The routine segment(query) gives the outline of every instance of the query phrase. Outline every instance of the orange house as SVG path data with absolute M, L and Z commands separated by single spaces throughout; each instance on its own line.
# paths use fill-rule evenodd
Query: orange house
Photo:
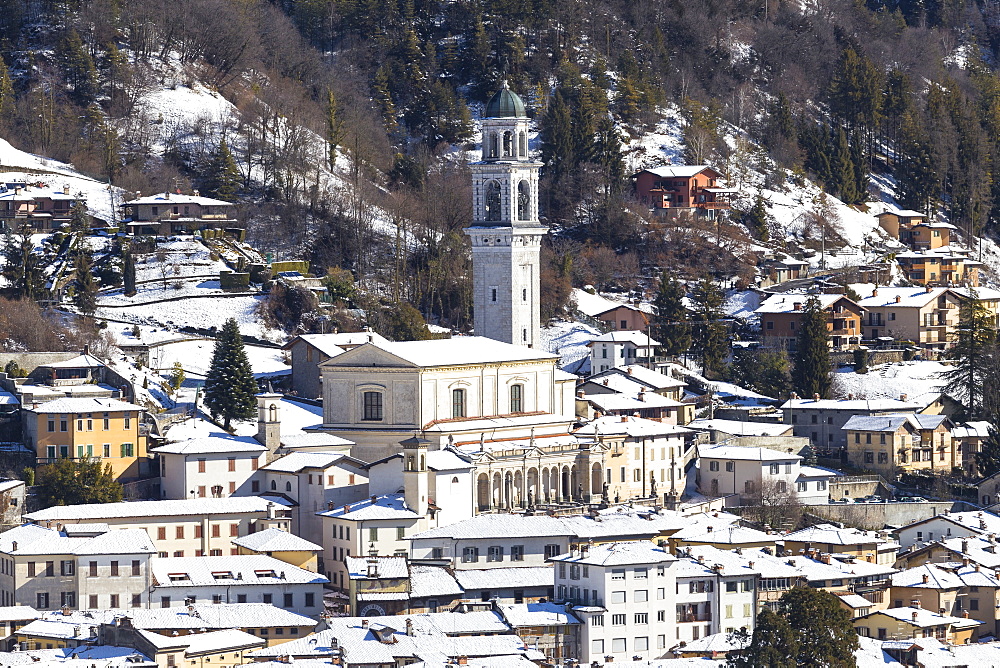
M 640 171 L 635 177 L 636 194 L 641 202 L 650 206 L 656 214 L 665 215 L 671 212 L 692 211 L 714 219 L 716 210 L 727 210 L 731 208 L 729 197 L 737 191 L 718 186 L 717 182 L 721 174 L 707 165 L 683 166 L 668 165 Z
M 798 334 L 802 327 L 803 310 L 808 299 L 814 296 L 819 300 L 822 308 L 827 315 L 827 328 L 830 335 L 830 346 L 837 350 L 849 349 L 860 345 L 862 336 L 862 317 L 865 309 L 844 295 L 830 294 L 807 295 L 797 294 L 777 294 L 767 299 L 756 311 L 760 318 L 762 335 L 766 344 L 792 350 L 796 348 Z

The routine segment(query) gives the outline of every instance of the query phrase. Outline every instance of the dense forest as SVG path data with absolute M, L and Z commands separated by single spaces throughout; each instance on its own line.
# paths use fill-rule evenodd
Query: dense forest
M 130 191 L 192 188 L 243 204 L 241 216 L 258 246 L 292 248 L 312 261 L 314 272 L 348 269 L 368 297 L 386 304 L 408 302 L 442 324 L 462 328 L 470 324 L 470 299 L 463 227 L 470 218 L 469 176 L 465 163 L 478 106 L 505 80 L 524 98 L 539 126 L 541 157 L 545 160 L 543 216 L 555 231 L 546 248 L 544 286 L 547 315 L 565 307 L 572 284 L 630 289 L 668 265 L 681 277 L 697 278 L 707 272 L 737 280 L 747 269 L 734 259 L 742 239 L 768 240 L 767 224 L 755 205 L 704 231 L 695 223 L 653 226 L 631 197 L 624 145 L 656 124 L 667 106 L 682 111 L 687 161 L 712 163 L 728 174 L 735 164 L 750 163 L 777 184 L 790 174 L 813 179 L 842 202 L 864 206 L 873 172 L 894 179 L 900 206 L 944 214 L 968 236 L 992 231 L 1000 217 L 1000 2 L 961 0 L 642 0 L 174 0 L 4 0 L 0 5 L 0 134 L 19 148 L 73 163 L 79 170 Z M 194 82 L 212 86 L 236 106 L 239 117 L 225 125 L 165 126 L 141 111 L 140 100 L 154 90 Z M 725 134 L 741 133 L 753 149 L 733 148 Z

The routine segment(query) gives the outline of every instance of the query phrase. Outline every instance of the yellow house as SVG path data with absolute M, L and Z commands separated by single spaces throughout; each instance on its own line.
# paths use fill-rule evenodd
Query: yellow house
M 247 555 L 258 554 L 273 557 L 297 567 L 314 572 L 318 572 L 318 555 L 322 550 L 322 546 L 313 543 L 288 532 L 275 528 L 269 528 L 232 540 L 232 544 L 237 548 L 236 555 Z
M 962 451 L 952 436 L 953 425 L 946 416 L 921 414 L 891 414 L 880 416 L 854 416 L 846 422 L 843 428 L 847 435 L 848 458 L 852 465 L 858 468 L 874 471 L 892 478 L 898 470 L 950 473 L 953 469 L 962 465 Z
M 865 339 L 874 340 L 889 337 L 897 341 L 911 341 L 925 348 L 944 349 L 953 345 L 959 322 L 959 308 L 966 299 L 964 295 L 950 288 L 925 286 L 927 287 L 875 287 L 869 295 L 859 300 L 858 304 L 865 308 L 862 324 Z
M 875 612 L 853 620 L 854 627 L 860 636 L 875 638 L 882 640 L 899 640 L 917 638 L 935 638 L 943 642 L 954 644 L 966 644 L 970 642 L 974 631 L 982 622 L 966 617 L 954 617 L 925 610 L 919 607 L 897 607 Z
M 37 465 L 52 463 L 61 458 L 92 461 L 110 464 L 116 479 L 120 481 L 140 478 L 148 474 L 149 462 L 145 430 L 140 424 L 143 407 L 110 398 L 63 398 L 47 402 L 25 411 L 24 423 L 26 439 L 30 448 L 35 449 Z

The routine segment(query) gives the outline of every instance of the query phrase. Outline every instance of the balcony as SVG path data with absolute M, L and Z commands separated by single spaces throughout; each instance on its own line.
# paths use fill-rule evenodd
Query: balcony
M 834 335 L 860 335 L 859 331 L 853 327 L 848 328 L 835 328 L 830 331 Z
M 55 458 L 41 457 L 36 457 L 36 465 L 54 464 L 62 460 L 68 459 L 72 461 L 79 462 L 94 463 L 101 462 L 102 458 L 98 456 L 92 456 L 86 457 L 56 457 Z
M 677 622 L 679 623 L 712 621 L 712 613 L 704 613 L 696 614 L 686 613 L 677 615 Z

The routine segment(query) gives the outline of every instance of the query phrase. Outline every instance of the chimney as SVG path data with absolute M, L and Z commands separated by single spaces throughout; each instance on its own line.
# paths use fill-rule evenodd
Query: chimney
M 334 509 L 334 505 L 333 501 L 329 501 L 327 504 L 327 509 L 328 511 L 332 511 Z
M 624 414 L 623 414 L 619 417 L 621 417 L 621 422 L 624 423 L 628 422 L 628 416 Z
M 68 196 L 70 193 L 70 186 L 68 183 L 63 185 L 63 194 Z
M 918 617 L 918 611 L 913 611 L 911 614 L 912 621 L 917 621 Z
M 408 618 L 405 620 L 406 628 L 406 635 L 411 637 L 415 635 L 414 631 L 412 619 Z
M 923 584 L 928 584 L 930 580 L 930 579 L 928 574 L 924 574 L 922 577 Z
M 362 628 L 368 628 L 369 626 L 369 621 L 366 619 L 362 619 L 361 624 Z
M 85 355 L 89 355 L 90 353 L 90 348 L 89 344 L 84 344 L 83 347 L 83 354 Z
M 901 394 L 900 393 L 899 400 L 903 402 L 907 401 L 908 395 L 905 393 Z
M 370 501 L 373 505 L 377 503 L 377 496 L 373 495 L 370 497 Z
M 855 399 L 855 395 L 852 393 L 848 393 L 847 398 L 849 400 L 853 400 Z
M 800 302 L 794 302 L 793 305 L 793 310 L 796 311 L 800 311 L 802 308 L 802 303 Z
M 637 400 L 643 402 L 645 401 L 645 392 L 644 390 L 640 390 L 637 395 Z
M 577 399 L 584 399 L 585 395 L 583 390 L 578 390 L 576 394 Z
M 920 600 L 916 598 L 912 598 L 910 602 L 910 606 L 914 608 L 920 609 L 921 605 L 920 604 Z
M 818 393 L 814 393 L 813 396 L 813 401 L 816 402 L 820 401 L 820 396 Z
M 17 541 L 13 541 L 12 543 L 12 547 L 11 552 L 16 552 L 18 548 L 18 543 Z
M 961 549 L 963 553 L 967 553 L 969 549 L 969 545 L 967 540 L 963 539 L 961 542 Z
M 196 189 L 193 190 L 193 195 L 197 197 L 198 196 L 200 196 L 200 191 Z
M 878 293 L 877 288 L 874 288 L 872 292 L 872 297 L 877 297 Z
M 969 618 L 970 614 L 968 610 L 964 610 L 966 611 L 963 611 L 963 618 Z
M 901 301 L 901 295 L 896 295 L 895 298 L 895 303 L 900 303 Z
M 603 381 L 603 386 L 608 386 L 609 383 L 609 379 L 607 378 L 606 377 Z
M 625 368 L 626 372 L 628 375 L 632 375 L 633 374 L 633 370 L 631 366 Z
M 933 290 L 932 289 L 931 285 L 927 285 L 926 288 L 926 292 L 929 293 Z

